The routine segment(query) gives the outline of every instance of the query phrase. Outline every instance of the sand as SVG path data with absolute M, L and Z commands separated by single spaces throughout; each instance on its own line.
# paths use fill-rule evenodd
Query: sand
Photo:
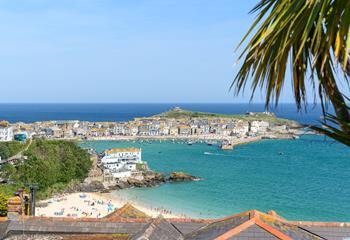
M 60 195 L 41 202 L 49 204 L 44 207 L 36 207 L 36 216 L 57 217 L 87 218 L 101 218 L 105 216 L 115 210 L 125 205 L 127 201 L 110 194 L 106 193 L 74 193 L 70 194 Z M 173 214 L 169 211 L 162 209 L 148 208 L 136 202 L 129 202 L 135 207 L 152 217 L 156 217 L 161 215 L 167 218 L 180 218 L 181 216 Z

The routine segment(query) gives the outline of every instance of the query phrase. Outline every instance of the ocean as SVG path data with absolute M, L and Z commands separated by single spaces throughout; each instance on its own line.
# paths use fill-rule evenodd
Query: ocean
M 174 184 L 166 184 L 159 187 L 143 189 L 131 189 L 120 191 L 114 194 L 133 200 L 139 201 L 148 206 L 168 208 L 177 213 L 183 213 L 189 216 L 214 218 L 226 216 L 251 209 L 266 211 L 272 209 L 285 218 L 292 220 L 336 221 L 350 221 L 350 149 L 340 144 L 317 135 L 306 135 L 297 140 L 266 140 L 235 147 L 232 151 L 220 151 L 217 146 L 208 146 L 202 142 L 190 146 L 182 142 L 132 142 L 100 141 L 81 143 L 83 147 L 92 147 L 100 151 L 108 148 L 132 146 L 142 148 L 143 160 L 147 161 L 152 169 L 163 172 L 182 171 L 204 178 L 204 181 Z M 29 122 L 49 120 L 115 121 L 127 121 L 136 117 L 149 116 L 165 111 L 176 106 L 189 110 L 231 114 L 243 114 L 249 111 L 264 111 L 264 104 L 197 104 L 167 103 L 165 104 L 0 104 L 0 120 L 6 120 L 12 123 L 17 122 Z M 309 107 L 306 112 L 297 113 L 294 104 L 280 104 L 278 109 L 273 110 L 277 116 L 294 120 L 304 124 L 317 124 L 322 114 L 320 106 Z
M 159 104 L 154 103 L 120 104 L 61 104 L 31 104 L 9 103 L 7 104 L 0 104 L 0 120 L 6 120 L 12 123 L 17 122 L 29 122 L 51 120 L 71 120 L 94 121 L 126 121 L 131 120 L 136 117 L 151 116 L 168 110 L 177 106 L 187 110 L 208 112 L 228 114 L 243 114 L 249 112 L 265 111 L 264 104 L 250 104 L 228 103 L 221 104 L 207 103 L 194 104 L 192 103 L 163 103 Z M 317 124 L 322 115 L 322 111 L 319 105 L 307 107 L 307 111 L 298 112 L 294 104 L 280 104 L 277 109 L 271 109 L 277 116 L 294 120 L 304 124 Z
M 152 169 L 162 172 L 183 171 L 200 177 L 205 180 L 194 182 L 170 184 L 165 184 L 159 187 L 139 189 L 130 189 L 114 192 L 119 197 L 139 202 L 148 207 L 162 207 L 179 214 L 185 214 L 190 217 L 209 218 L 217 218 L 231 215 L 251 209 L 256 209 L 262 211 L 274 210 L 280 215 L 290 220 L 335 221 L 350 221 L 350 148 L 317 135 L 305 135 L 297 140 L 268 140 L 237 146 L 233 150 L 227 151 L 220 150 L 217 145 L 209 146 L 204 143 L 197 143 L 190 146 L 183 142 L 158 141 L 140 142 L 97 141 L 81 143 L 82 147 L 91 147 L 100 152 L 106 149 L 114 147 L 142 147 L 143 160 L 147 162 Z

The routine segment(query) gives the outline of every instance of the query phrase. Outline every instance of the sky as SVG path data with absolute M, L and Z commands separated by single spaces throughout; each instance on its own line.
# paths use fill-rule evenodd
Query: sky
M 249 91 L 236 97 L 228 90 L 238 68 L 235 64 L 239 52 L 235 52 L 236 47 L 254 19 L 254 15 L 248 15 L 249 10 L 256 4 L 256 0 L 120 0 L 0 0 L 0 85 L 0 102 L 97 102 L 190 102 L 249 102 L 250 95 Z M 291 92 L 287 89 L 281 96 L 280 102 L 293 102 Z M 258 93 L 253 102 L 264 102 L 263 93 Z

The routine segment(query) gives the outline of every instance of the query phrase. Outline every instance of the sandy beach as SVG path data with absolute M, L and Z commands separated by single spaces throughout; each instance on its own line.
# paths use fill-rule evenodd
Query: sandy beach
M 145 207 L 138 203 L 133 201 L 133 202 L 128 201 L 125 199 L 119 198 L 115 196 L 108 193 L 74 193 L 70 194 L 59 195 L 49 199 L 39 202 L 42 203 L 47 203 L 47 206 L 43 207 L 36 207 L 36 216 L 56 217 L 89 218 L 101 218 L 112 212 L 117 209 L 122 207 L 127 203 L 131 203 L 135 207 L 152 217 L 156 217 L 161 215 L 167 218 L 180 218 L 185 216 L 175 215 L 170 211 L 165 209 Z

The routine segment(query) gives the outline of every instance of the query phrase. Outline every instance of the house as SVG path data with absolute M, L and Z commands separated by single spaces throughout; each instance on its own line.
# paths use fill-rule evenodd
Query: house
M 52 133 L 52 137 L 57 138 L 62 138 L 63 136 L 63 130 L 60 128 L 56 126 L 50 128 Z
M 218 134 L 223 134 L 223 130 L 224 130 L 223 126 L 219 124 L 215 124 L 215 125 L 211 127 L 211 133 L 217 134 L 220 135 Z
M 240 137 L 245 136 L 246 136 L 249 131 L 249 123 L 245 121 L 237 121 L 236 125 L 232 132 L 232 134 Z
M 1 121 L 3 122 L 0 122 L 0 141 L 12 141 L 14 137 L 13 130 L 13 129 L 9 124 L 9 123 L 5 121 Z
M 159 133 L 160 135 L 165 136 L 169 135 L 170 131 L 170 128 L 167 126 L 162 126 L 161 128 L 160 126 Z
M 190 135 L 191 133 L 191 127 L 186 125 L 181 125 L 178 127 L 178 131 L 179 135 Z
M 249 127 L 249 131 L 253 133 L 262 133 L 266 132 L 268 127 L 269 127 L 269 123 L 264 121 L 251 121 Z
M 152 122 L 149 126 L 149 135 L 154 136 L 160 135 L 159 134 L 160 125 L 159 122 Z
M 287 131 L 288 130 L 286 125 L 275 125 L 271 127 L 268 128 L 271 129 L 273 131 L 282 133 Z
M 173 136 L 174 136 L 178 135 L 179 131 L 179 129 L 177 127 L 173 126 L 174 127 L 170 127 L 169 130 L 169 134 Z
M 280 216 L 274 211 L 269 211 L 267 214 L 256 210 L 251 210 L 219 219 L 165 218 L 161 216 L 154 218 L 136 208 L 129 203 L 101 218 L 66 218 L 60 217 L 56 218 L 42 217 L 22 216 L 20 209 L 24 203 L 20 196 L 9 198 L 8 205 L 8 217 L 7 221 L 0 221 L 0 239 L 78 239 L 117 239 L 126 239 L 134 240 L 138 239 L 159 240 L 177 240 L 181 239 L 190 240 L 209 240 L 216 239 L 220 240 L 233 239 L 247 240 L 251 239 L 268 240 L 276 239 L 287 240 L 297 239 L 300 240 L 321 240 L 325 239 L 334 240 L 345 240 L 350 238 L 350 223 L 346 222 L 332 222 L 290 221 Z
M 142 124 L 138 126 L 138 135 L 145 136 L 151 135 L 150 134 L 150 129 L 148 124 Z
M 101 161 L 102 166 L 106 169 L 106 171 L 112 174 L 114 178 L 125 178 L 130 177 L 133 171 L 136 171 L 137 164 L 144 164 L 141 157 L 141 149 L 135 148 L 114 148 L 105 151 Z
M 199 131 L 203 134 L 209 134 L 210 132 L 210 126 L 207 124 L 202 124 L 204 125 L 199 125 L 199 129 L 201 129 Z
M 120 124 L 118 124 L 114 126 L 113 131 L 114 135 L 123 135 L 125 134 L 125 130 L 124 125 Z

